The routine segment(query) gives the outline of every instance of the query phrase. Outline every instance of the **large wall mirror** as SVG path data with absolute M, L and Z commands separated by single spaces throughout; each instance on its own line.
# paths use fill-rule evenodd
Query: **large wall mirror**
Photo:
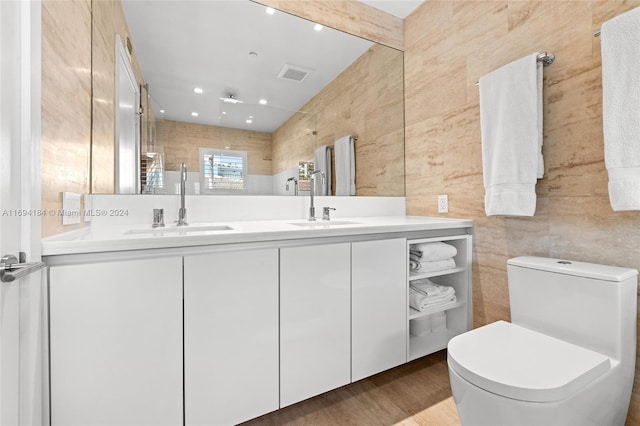
M 400 51 L 278 11 L 248 0 L 211 1 L 123 0 L 105 8 L 100 1 L 93 11 L 94 26 L 92 46 L 95 52 L 108 46 L 112 19 L 101 15 L 120 14 L 124 22 L 130 59 L 141 86 L 140 147 L 140 193 L 174 194 L 180 177 L 180 164 L 186 162 L 188 173 L 187 194 L 295 195 L 289 182 L 293 176 L 300 179 L 300 195 L 308 189 L 299 165 L 316 161 L 316 156 L 325 149 L 332 176 L 330 194 L 336 194 L 335 162 L 344 160 L 335 156 L 335 141 L 351 134 L 354 141 L 355 196 L 404 196 L 404 150 L 403 55 Z M 92 193 L 111 192 L 109 184 L 113 160 L 107 152 L 109 132 L 100 126 L 109 124 L 108 102 L 101 102 L 101 87 L 107 87 L 104 76 L 109 64 L 99 64 L 94 58 L 93 75 L 94 97 L 94 119 L 92 155 Z

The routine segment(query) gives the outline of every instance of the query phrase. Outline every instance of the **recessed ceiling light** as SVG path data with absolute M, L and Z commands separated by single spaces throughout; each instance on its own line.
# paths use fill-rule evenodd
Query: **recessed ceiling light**
M 252 120 L 251 119 L 247 119 L 246 122 L 247 124 L 251 124 L 252 122 Z
M 265 11 L 266 11 L 267 14 L 272 15 L 275 13 L 275 9 L 270 7 L 267 7 Z
M 224 98 L 220 98 L 223 102 L 235 104 L 241 103 L 245 103 L 244 102 L 237 99 L 236 99 L 234 95 L 230 94 L 228 96 Z
M 164 114 L 165 112 L 164 108 L 163 110 L 162 108 L 160 111 L 161 114 Z
M 250 51 L 252 52 L 249 52 L 249 56 L 256 57 L 258 56 L 258 53 L 254 51 Z
M 260 99 L 259 102 L 259 104 L 264 105 L 268 104 L 267 103 L 267 100 L 265 99 Z
M 199 113 L 198 115 L 198 112 L 193 112 L 190 114 L 194 117 L 198 117 Z
M 230 149 L 230 146 L 225 146 L 225 149 Z
M 225 115 L 228 113 L 225 111 L 223 111 L 222 114 Z
M 202 94 L 203 93 L 203 89 L 199 87 L 195 87 L 193 90 L 194 92 L 198 94 Z
M 319 24 L 315 24 L 314 29 L 316 31 L 321 31 L 323 27 L 323 26 Z
M 253 119 L 253 116 L 249 116 L 249 119 Z

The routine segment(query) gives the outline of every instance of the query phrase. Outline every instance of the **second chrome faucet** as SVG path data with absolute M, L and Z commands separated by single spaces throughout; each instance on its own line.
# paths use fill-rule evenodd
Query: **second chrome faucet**
M 189 224 L 186 221 L 185 193 L 186 191 L 187 169 L 186 163 L 181 163 L 180 172 L 180 209 L 179 207 L 177 226 L 185 226 Z
M 315 180 L 317 174 L 321 174 L 323 186 L 325 182 L 325 175 L 323 170 L 317 170 L 312 172 L 310 178 L 310 204 L 308 221 L 316 221 L 315 214 L 314 200 L 315 186 Z

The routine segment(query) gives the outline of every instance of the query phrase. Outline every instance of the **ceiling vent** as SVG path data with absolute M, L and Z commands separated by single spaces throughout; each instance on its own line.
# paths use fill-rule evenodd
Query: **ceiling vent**
M 304 81 L 312 71 L 311 69 L 289 64 L 285 64 L 284 66 L 278 75 L 278 78 L 286 79 L 295 81 L 300 82 Z

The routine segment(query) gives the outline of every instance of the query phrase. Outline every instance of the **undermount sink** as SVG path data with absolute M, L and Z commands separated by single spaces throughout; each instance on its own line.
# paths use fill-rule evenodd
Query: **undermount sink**
M 302 227 L 324 227 L 344 225 L 354 225 L 359 224 L 358 222 L 346 221 L 309 221 L 305 222 L 294 222 L 289 224 Z
M 212 231 L 222 231 L 233 230 L 233 228 L 226 225 L 195 225 L 177 226 L 173 225 L 169 226 L 152 228 L 132 229 L 125 232 L 124 234 L 166 234 L 168 233 L 185 234 Z

